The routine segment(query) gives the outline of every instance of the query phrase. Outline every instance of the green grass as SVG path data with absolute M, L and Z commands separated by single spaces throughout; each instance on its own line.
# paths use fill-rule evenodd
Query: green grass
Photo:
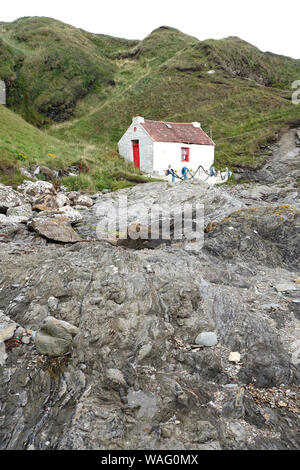
M 0 54 L 0 68 L 2 77 L 9 84 L 10 90 L 8 104 L 30 122 L 39 126 L 52 120 L 59 121 L 69 118 L 72 114 L 78 100 L 85 96 L 92 90 L 110 88 L 117 65 L 107 58 L 108 51 L 124 47 L 128 44 L 132 45 L 135 42 L 111 38 L 111 48 L 107 47 L 109 42 L 105 36 L 99 37 L 92 35 L 61 22 L 46 18 L 32 17 L 34 18 L 22 18 L 14 22 L 0 25 L 0 45 L 4 52 Z
M 67 143 L 48 135 L 25 121 L 21 117 L 4 107 L 0 105 L 0 183 L 9 184 L 15 187 L 24 180 L 20 173 L 20 167 L 30 169 L 37 165 L 45 165 L 56 170 L 65 169 L 72 165 L 82 164 L 86 169 L 76 177 L 64 177 L 59 181 L 71 190 L 84 190 L 91 192 L 103 189 L 118 189 L 151 179 L 144 178 L 132 164 L 120 158 L 115 149 L 108 149 L 104 147 L 96 148 L 89 146 Z
M 8 106 L 27 121 L 44 130 L 39 131 L 11 113 L 6 115 L 8 124 L 0 127 L 0 163 L 13 162 L 14 169 L 8 170 L 19 181 L 18 167 L 40 163 L 56 168 L 64 168 L 83 159 L 90 170 L 77 177 L 68 177 L 62 181 L 70 187 L 92 191 L 108 187 L 113 189 L 137 183 L 133 179 L 140 173 L 117 155 L 117 142 L 129 126 L 134 115 L 140 114 L 149 119 L 183 122 L 200 121 L 207 134 L 212 130 L 216 148 L 216 164 L 219 168 L 258 167 L 266 157 L 259 147 L 275 139 L 279 130 L 294 123 L 300 126 L 300 107 L 291 103 L 291 83 L 300 78 L 300 60 L 262 52 L 250 44 L 235 37 L 218 40 L 200 41 L 173 28 L 159 27 L 142 41 L 129 40 L 89 33 L 49 18 L 21 18 L 13 23 L 0 23 L 0 78 L 5 79 L 9 89 Z M 15 159 L 19 152 L 27 155 L 26 164 Z M 8 181 L 10 177 L 2 171 L 0 179 Z M 56 158 L 48 157 L 49 152 L 55 154 Z M 206 73 L 213 69 L 215 74 Z

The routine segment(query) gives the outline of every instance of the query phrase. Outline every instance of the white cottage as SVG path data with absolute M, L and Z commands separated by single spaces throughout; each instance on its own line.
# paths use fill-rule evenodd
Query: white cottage
M 214 152 L 215 144 L 205 132 L 201 129 L 201 125 L 197 122 L 189 123 L 180 123 L 156 121 L 147 120 L 140 116 L 135 116 L 131 125 L 120 140 L 118 144 L 120 155 L 127 160 L 133 162 L 135 166 L 145 173 L 164 175 L 166 170 L 169 166 L 180 174 L 182 167 L 185 166 L 195 172 L 200 164 L 206 171 L 214 164 Z

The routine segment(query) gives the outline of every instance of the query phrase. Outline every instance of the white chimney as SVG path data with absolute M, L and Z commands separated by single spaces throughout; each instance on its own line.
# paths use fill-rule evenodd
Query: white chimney
M 198 122 L 192 122 L 192 125 L 196 128 L 201 128 L 201 124 Z
M 133 123 L 135 124 L 144 123 L 144 118 L 138 115 L 134 117 L 133 118 Z

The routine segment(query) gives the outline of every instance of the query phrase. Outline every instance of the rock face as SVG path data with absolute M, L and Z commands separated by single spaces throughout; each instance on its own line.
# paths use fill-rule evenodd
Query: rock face
M 300 266 L 300 231 L 298 228 L 300 225 L 300 213 L 295 207 L 288 205 L 282 205 L 278 206 L 270 206 L 258 208 L 251 208 L 244 210 L 240 210 L 223 219 L 216 227 L 215 229 L 209 232 L 206 244 L 207 249 L 215 255 L 223 257 L 227 259 L 240 258 L 245 260 L 249 260 L 254 258 L 258 261 L 273 266 L 284 265 L 296 269 Z
M 0 308 L 8 320 L 23 327 L 36 341 L 15 342 L 13 337 L 0 344 L 0 449 L 186 449 L 299 449 L 300 324 L 299 303 L 299 217 L 297 197 L 295 206 L 285 207 L 286 187 L 271 187 L 266 199 L 252 197 L 260 191 L 260 184 L 221 188 L 183 182 L 172 186 L 167 183 L 150 183 L 111 194 L 98 194 L 94 206 L 81 211 L 82 220 L 77 226 L 78 232 L 86 242 L 63 245 L 49 242 L 23 224 L 14 223 L 14 230 L 2 237 L 0 262 L 1 282 Z M 181 211 L 180 204 L 196 200 L 204 205 L 203 231 L 207 226 L 203 246 L 188 239 L 159 244 L 151 250 L 144 246 L 114 246 L 104 240 L 106 220 L 118 203 L 118 195 L 127 196 L 129 209 L 127 224 L 146 225 L 149 208 L 155 206 Z M 42 228 L 53 234 L 60 225 L 54 214 L 38 215 L 30 224 L 53 223 L 56 228 Z M 210 346 L 204 346 L 203 333 L 209 334 Z M 96 240 L 98 223 L 102 240 Z
M 74 337 L 78 334 L 79 330 L 74 326 L 65 321 L 57 320 L 56 318 L 49 316 L 44 320 L 40 330 L 37 334 L 35 341 L 37 352 L 42 355 L 53 357 L 61 356 L 67 353 L 70 349 L 72 345 L 72 341 Z

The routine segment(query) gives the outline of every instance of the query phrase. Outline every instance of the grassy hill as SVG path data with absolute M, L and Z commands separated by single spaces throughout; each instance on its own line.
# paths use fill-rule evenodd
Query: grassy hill
M 32 168 L 38 165 L 44 165 L 58 170 L 62 170 L 75 165 L 85 169 L 77 176 L 70 176 L 61 178 L 60 182 L 69 188 L 75 190 L 82 189 L 88 191 L 95 191 L 107 188 L 115 190 L 145 180 L 132 164 L 121 159 L 116 152 L 103 148 L 100 153 L 95 147 L 91 146 L 67 143 L 48 135 L 25 121 L 15 113 L 0 105 L 0 183 L 9 184 L 15 187 L 23 181 L 23 177 L 20 172 L 20 168 Z
M 116 156 L 117 142 L 131 122 L 132 116 L 140 114 L 149 119 L 191 122 L 200 121 L 205 131 L 212 131 L 216 146 L 216 160 L 218 166 L 248 166 L 257 167 L 266 156 L 259 147 L 275 137 L 281 128 L 300 122 L 300 107 L 291 103 L 291 83 L 300 78 L 300 60 L 262 52 L 250 44 L 238 38 L 231 37 L 221 40 L 200 41 L 175 29 L 164 26 L 154 31 L 142 41 L 132 41 L 88 33 L 52 19 L 35 17 L 20 19 L 12 23 L 0 23 L 0 78 L 5 79 L 9 89 L 8 106 L 33 125 L 43 128 L 43 138 L 65 148 L 61 153 L 66 162 L 70 162 L 68 151 L 76 158 L 88 158 L 90 171 L 85 177 L 87 188 L 91 184 L 95 187 L 95 176 L 109 160 L 108 155 L 114 159 L 115 171 L 124 163 Z M 43 158 L 37 145 L 34 158 Z M 130 173 L 137 174 L 132 168 L 126 168 Z M 16 151 L 24 152 L 20 145 Z

